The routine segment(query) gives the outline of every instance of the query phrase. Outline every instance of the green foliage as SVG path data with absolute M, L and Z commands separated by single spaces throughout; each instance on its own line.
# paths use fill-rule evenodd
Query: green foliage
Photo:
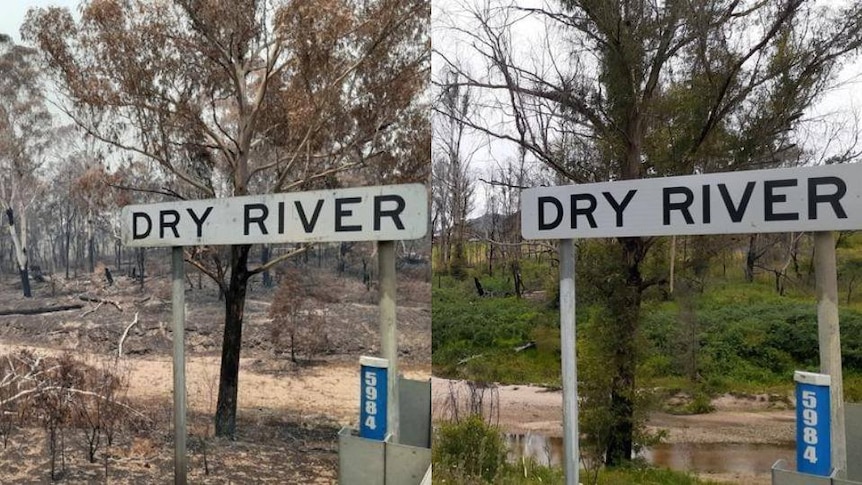
M 467 271 L 464 250 L 464 242 L 459 241 L 454 244 L 453 253 L 449 265 L 449 274 L 457 280 L 462 281 L 467 275 Z
M 633 484 L 644 485 L 717 485 L 717 482 L 707 481 L 702 480 L 688 473 L 656 468 L 624 468 L 603 471 L 599 476 L 597 485 L 629 485 Z
M 701 390 L 697 390 L 691 398 L 691 399 L 678 405 L 670 404 L 664 406 L 664 411 L 672 414 L 685 415 L 707 414 L 715 411 L 715 409 L 711 402 L 711 398 L 710 395 Z
M 763 389 L 788 386 L 795 369 L 817 370 L 818 364 L 818 344 L 815 303 L 812 295 L 798 297 L 777 295 L 770 283 L 717 283 L 706 291 L 673 301 L 650 300 L 643 305 L 639 339 L 638 376 L 652 383 L 675 378 L 678 387 L 706 395 L 733 390 L 759 392 Z M 478 297 L 471 277 L 462 282 L 443 276 L 433 290 L 432 344 L 434 373 L 442 376 L 505 383 L 533 383 L 554 386 L 560 386 L 560 353 L 558 315 L 548 302 L 555 296 L 546 294 L 546 300 L 517 299 L 513 296 Z M 595 384 L 585 383 L 593 358 L 598 372 L 609 368 L 599 355 L 612 350 L 595 347 L 610 342 L 608 314 L 594 305 L 584 304 L 592 291 L 581 291 L 579 285 L 579 359 L 582 386 L 607 385 L 608 380 L 598 376 Z M 845 371 L 850 377 L 845 387 L 847 400 L 862 401 L 862 380 L 853 388 L 852 375 L 862 375 L 862 310 L 852 306 L 841 308 L 842 355 Z M 511 276 L 501 273 L 494 277 L 482 276 L 481 281 L 486 290 L 498 296 L 511 291 Z M 542 273 L 537 264 L 523 264 L 523 270 L 534 286 Z M 529 341 L 537 343 L 535 348 L 516 353 L 513 348 Z M 703 412 L 709 407 L 698 405 L 682 412 Z M 601 256 L 594 247 L 589 254 Z M 594 266 L 597 272 L 597 262 L 581 266 Z M 545 274 L 554 273 L 546 265 Z
M 843 375 L 844 381 L 843 381 L 845 401 L 852 402 L 862 402 L 862 374 L 857 371 L 852 371 Z
M 595 482 L 590 481 L 592 477 L 582 475 L 581 482 L 585 484 L 592 483 L 599 485 L 718 485 L 719 482 L 703 480 L 689 473 L 664 469 L 645 467 L 636 467 L 604 470 L 600 471 Z M 561 485 L 565 483 L 562 469 L 558 467 L 549 467 L 537 464 L 529 459 L 515 464 L 506 464 L 500 468 L 492 483 L 496 485 Z M 436 485 L 484 485 L 489 483 L 482 478 L 460 475 L 457 470 L 440 467 L 435 462 L 432 481 Z
M 561 485 L 565 484 L 562 468 L 549 467 L 538 464 L 532 460 L 525 460 L 517 463 L 506 463 L 501 466 L 497 474 L 490 483 L 497 485 L 531 485 L 536 484 Z M 480 477 L 466 476 L 454 469 L 439 467 L 435 462 L 432 479 L 432 483 L 436 484 L 461 485 L 484 485 L 490 482 Z
M 559 387 L 561 383 L 561 364 L 559 353 L 551 353 L 531 349 L 515 354 L 509 349 L 496 351 L 491 351 L 467 362 L 455 371 L 458 378 L 482 382 L 494 382 L 502 384 L 530 384 L 551 387 Z
M 816 316 L 816 307 L 812 298 L 792 298 L 779 296 L 766 285 L 748 284 L 744 285 L 727 285 L 701 295 L 696 302 L 697 333 L 695 337 L 697 348 L 697 374 L 707 389 L 713 391 L 725 391 L 742 383 L 769 385 L 790 381 L 795 369 L 816 369 L 819 361 Z M 643 328 L 644 335 L 651 348 L 642 370 L 653 375 L 668 375 L 683 376 L 684 363 L 683 342 L 688 337 L 678 323 L 681 315 L 680 305 L 674 302 L 651 305 L 644 313 Z M 843 365 L 849 371 L 862 371 L 862 313 L 847 308 L 840 311 Z
M 480 479 L 492 483 L 506 460 L 507 450 L 505 442 L 502 435 L 497 427 L 487 424 L 480 415 L 473 415 L 460 422 L 442 423 L 435 432 L 432 455 L 436 477 L 438 469 L 448 470 L 457 476 L 470 479 Z
M 608 312 L 600 307 L 593 307 L 578 329 L 578 359 L 579 395 L 581 399 L 580 416 L 580 429 L 586 438 L 580 443 L 588 469 L 603 464 L 605 453 L 615 431 L 615 418 L 610 390 L 616 377 L 616 366 L 608 364 L 614 359 L 620 357 L 616 350 L 615 343 L 608 335 L 614 331 L 613 326 L 608 320 Z M 653 407 L 654 396 L 652 392 L 642 388 L 626 396 L 634 403 L 633 427 L 635 451 L 657 442 L 662 436 L 648 431 L 645 426 L 648 411 Z M 642 359 L 643 354 L 637 354 L 633 356 L 637 362 Z M 647 347 L 640 343 L 639 348 Z
M 554 313 L 533 302 L 511 296 L 478 297 L 472 277 L 462 282 L 444 276 L 433 289 L 432 322 L 432 362 L 435 374 L 450 377 L 468 377 L 473 380 L 505 382 L 554 382 L 559 374 L 558 354 L 547 352 L 538 352 L 533 349 L 515 354 L 514 348 L 534 339 L 534 332 L 541 328 L 553 328 L 558 318 Z M 495 295 L 505 294 L 508 285 L 504 275 L 496 278 L 483 278 L 482 283 L 486 291 Z

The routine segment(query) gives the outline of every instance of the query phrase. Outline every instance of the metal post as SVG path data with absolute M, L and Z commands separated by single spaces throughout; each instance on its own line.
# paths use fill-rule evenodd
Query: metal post
M 179 485 L 185 485 L 187 481 L 186 442 L 186 397 L 185 374 L 184 337 L 185 302 L 184 292 L 185 288 L 183 247 L 172 247 L 172 304 L 173 326 L 173 342 L 174 432 L 175 446 L 174 469 L 174 484 Z
M 388 360 L 389 364 L 388 381 L 388 405 L 387 430 L 392 436 L 391 441 L 396 444 L 399 439 L 399 416 L 398 381 L 399 377 L 397 359 L 396 302 L 395 247 L 395 241 L 379 241 L 378 246 L 378 258 L 380 289 L 379 311 L 380 315 L 381 353 L 383 358 Z
M 837 278 L 834 234 L 831 232 L 814 232 L 815 256 L 815 275 L 817 302 L 818 333 L 821 373 L 831 376 L 831 424 L 832 446 L 832 468 L 840 471 L 838 477 L 843 476 L 847 468 L 846 441 L 841 353 L 839 324 Z
M 575 274 L 575 248 L 572 239 L 564 239 L 559 241 L 560 273 L 560 313 L 561 335 L 562 371 L 563 405 L 563 424 L 565 463 L 565 473 L 566 485 L 579 485 L 579 449 L 577 381 L 575 311 L 576 307 Z

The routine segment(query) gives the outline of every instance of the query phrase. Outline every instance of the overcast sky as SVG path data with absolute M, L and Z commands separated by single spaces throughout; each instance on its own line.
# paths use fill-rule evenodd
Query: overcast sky
M 76 11 L 78 0 L 5 0 L 0 8 L 0 32 L 12 36 L 16 43 L 20 43 L 20 27 L 23 22 L 27 10 L 32 7 L 43 7 L 55 5 L 68 7 L 74 12 Z

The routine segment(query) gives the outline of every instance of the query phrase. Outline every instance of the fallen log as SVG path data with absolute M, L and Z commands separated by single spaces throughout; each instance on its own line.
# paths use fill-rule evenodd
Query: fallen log
M 467 363 L 472 360 L 483 357 L 485 355 L 483 354 L 478 354 L 476 355 L 470 356 L 462 359 L 458 361 L 457 365 L 463 365 Z
M 101 303 L 105 303 L 110 304 L 114 306 L 121 312 L 123 312 L 123 309 L 117 301 L 83 295 L 79 296 L 80 300 L 88 302 Z
M 93 312 L 97 311 L 104 303 L 105 302 L 99 302 L 97 306 L 94 308 L 86 311 L 81 314 L 81 316 L 82 318 Z
M 83 304 L 72 304 L 68 305 L 60 305 L 43 307 L 0 310 L 0 316 L 17 315 L 32 315 L 73 310 L 83 308 Z
M 123 354 L 123 344 L 128 335 L 131 328 L 138 323 L 138 317 L 139 313 L 137 311 L 134 316 L 134 320 L 125 329 L 119 341 L 118 348 L 118 357 L 122 358 Z
M 524 344 L 514 348 L 514 352 L 518 353 L 531 348 L 535 348 L 537 344 L 533 341 L 531 341 Z

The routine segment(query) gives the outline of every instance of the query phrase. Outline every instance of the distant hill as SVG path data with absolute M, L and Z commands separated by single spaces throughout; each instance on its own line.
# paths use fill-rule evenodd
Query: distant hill
M 520 216 L 520 211 L 510 215 L 495 213 L 487 213 L 467 221 L 467 231 L 471 238 L 487 238 L 492 232 L 496 224 L 496 231 L 499 235 L 494 239 L 500 239 L 499 236 L 500 231 L 505 232 L 510 232 L 517 228 Z

